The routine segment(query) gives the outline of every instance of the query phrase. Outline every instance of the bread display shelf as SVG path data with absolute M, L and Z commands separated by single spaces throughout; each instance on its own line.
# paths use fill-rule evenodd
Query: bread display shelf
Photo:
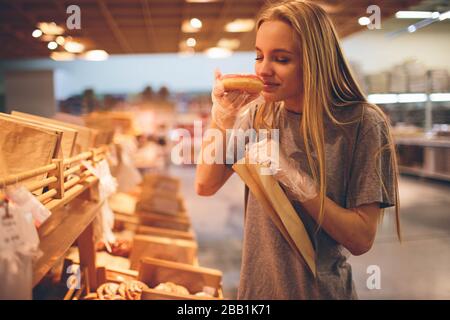
M 102 146 L 66 159 L 54 159 L 51 164 L 2 178 L 0 184 L 4 187 L 22 184 L 32 193 L 40 189 L 45 192 L 36 192 L 36 197 L 52 214 L 38 229 L 40 243 L 39 247 L 43 254 L 33 265 L 33 286 L 37 285 L 48 272 L 61 258 L 76 241 L 78 246 L 81 266 L 90 288 L 95 288 L 97 284 L 96 277 L 95 249 L 93 233 L 93 222 L 103 202 L 98 201 L 97 193 L 98 179 L 81 165 L 81 160 L 94 164 L 104 159 L 107 151 L 107 146 Z
M 53 212 L 51 217 L 44 224 L 52 224 L 52 220 L 63 216 L 62 220 L 57 227 L 47 234 L 43 234 L 42 229 L 39 229 L 40 243 L 39 249 L 44 253 L 34 265 L 33 286 L 35 286 L 43 277 L 64 254 L 81 235 L 82 238 L 85 231 L 92 232 L 92 230 L 88 230 L 98 211 L 102 203 L 93 201 L 78 199 L 74 199 L 69 205 Z
M 138 280 L 143 282 L 151 288 L 153 288 L 162 283 L 171 282 L 184 287 L 192 294 L 188 295 L 182 295 L 164 292 L 159 290 L 151 289 L 145 289 L 142 295 L 142 300 L 164 299 L 181 300 L 198 300 L 223 299 L 222 286 L 222 272 L 218 270 L 174 262 L 150 258 L 145 258 L 141 260 L 139 271 Z M 200 292 L 206 288 L 214 290 L 214 297 L 203 297 L 195 296 L 194 293 Z

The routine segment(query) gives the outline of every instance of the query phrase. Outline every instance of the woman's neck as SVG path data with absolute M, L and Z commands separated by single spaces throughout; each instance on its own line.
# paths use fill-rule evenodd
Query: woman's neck
M 303 108 L 302 104 L 297 101 L 288 100 L 284 100 L 286 101 L 283 101 L 283 107 L 287 110 L 291 112 L 300 114 L 303 112 Z

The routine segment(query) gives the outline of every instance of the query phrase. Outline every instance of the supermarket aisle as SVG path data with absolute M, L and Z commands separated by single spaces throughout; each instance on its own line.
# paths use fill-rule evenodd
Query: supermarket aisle
M 404 242 L 400 244 L 396 238 L 392 215 L 386 210 L 384 222 L 380 227 L 376 241 L 371 251 L 363 256 L 350 258 L 358 294 L 361 299 L 450 299 L 450 209 L 449 185 L 436 183 L 409 177 L 402 177 L 400 183 L 400 193 L 402 208 L 402 225 Z M 196 195 L 193 186 L 195 171 L 194 167 L 173 167 L 171 173 L 181 178 L 187 205 L 199 242 L 199 260 L 202 265 L 220 269 L 224 274 L 224 293 L 227 298 L 235 298 L 239 279 L 243 214 L 243 185 L 237 176 L 233 176 L 222 189 L 213 197 L 200 197 Z M 368 289 L 366 282 L 373 272 L 372 266 L 380 267 L 380 289 Z

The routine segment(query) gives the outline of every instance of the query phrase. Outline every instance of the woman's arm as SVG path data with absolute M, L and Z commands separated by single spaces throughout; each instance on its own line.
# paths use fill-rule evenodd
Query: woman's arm
M 356 208 L 347 209 L 343 208 L 327 197 L 326 196 L 324 207 L 324 217 L 322 223 L 323 229 L 334 239 L 345 247 L 354 255 L 361 255 L 369 251 L 374 241 L 381 212 L 379 203 L 375 202 L 370 204 L 362 205 Z M 320 209 L 320 200 L 318 195 L 316 197 L 301 203 L 301 204 L 306 211 L 317 223 Z
M 222 148 L 223 159 L 217 163 L 210 164 L 204 163 L 202 156 L 205 149 L 211 144 L 215 144 L 214 138 L 208 138 L 206 135 L 203 140 L 196 171 L 195 187 L 197 195 L 206 196 L 210 196 L 215 194 L 225 183 L 234 171 L 229 168 L 225 165 L 226 158 L 226 136 L 225 131 L 218 128 L 218 127 L 213 120 L 210 128 L 216 130 L 220 130 L 222 138 L 218 143 Z

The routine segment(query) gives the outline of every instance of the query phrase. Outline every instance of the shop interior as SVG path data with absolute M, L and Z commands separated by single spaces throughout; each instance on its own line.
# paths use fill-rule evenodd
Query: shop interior
M 13 210 L 25 217 L 29 205 L 35 212 L 32 223 L 12 219 L 22 227 L 21 239 L 7 241 L 9 227 L 3 222 L 4 241 L 0 245 L 0 260 L 12 253 L 21 255 L 16 268 L 0 263 L 1 299 L 71 300 L 94 299 L 110 300 L 165 299 L 236 299 L 240 276 L 244 220 L 244 182 L 234 174 L 215 195 L 208 197 L 197 196 L 194 186 L 196 163 L 203 132 L 211 123 L 211 93 L 216 68 L 223 73 L 254 73 L 256 16 L 266 0 L 61 0 L 0 0 L 0 213 L 7 218 L 11 217 L 8 203 L 16 196 L 24 204 Z M 399 183 L 402 242 L 397 239 L 393 209 L 386 209 L 373 246 L 365 255 L 349 257 L 358 298 L 373 300 L 425 299 L 438 300 L 450 298 L 450 2 L 446 0 L 345 0 L 316 0 L 333 19 L 344 52 L 369 102 L 376 104 L 388 115 L 396 145 L 400 175 Z

